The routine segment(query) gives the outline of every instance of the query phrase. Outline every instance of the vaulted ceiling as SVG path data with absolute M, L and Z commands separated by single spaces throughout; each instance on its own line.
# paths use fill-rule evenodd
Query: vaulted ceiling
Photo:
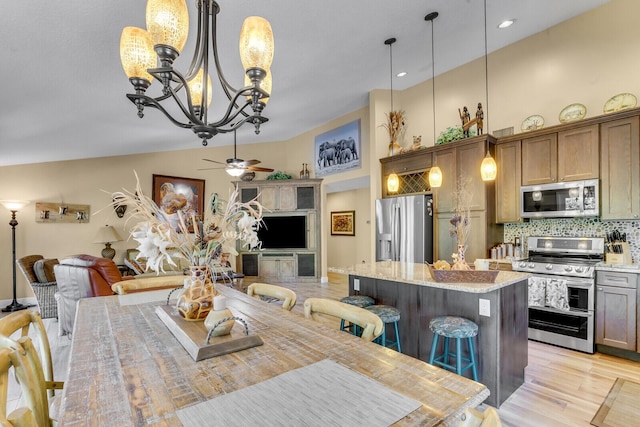
M 244 17 L 251 15 L 263 16 L 272 23 L 276 49 L 272 67 L 273 81 L 272 95 L 264 114 L 271 120 L 262 127 L 261 135 L 255 135 L 252 126 L 246 126 L 238 132 L 238 143 L 255 143 L 286 140 L 368 104 L 369 90 L 390 88 L 389 49 L 383 41 L 392 36 L 399 40 L 393 47 L 394 72 L 407 71 L 406 77 L 394 79 L 393 89 L 405 89 L 431 77 L 431 27 L 423 19 L 428 12 L 438 11 L 440 15 L 434 23 L 435 73 L 440 74 L 484 55 L 483 0 L 361 0 L 312 2 L 295 0 L 220 0 L 218 43 L 223 70 L 227 79 L 236 87 L 242 85 L 244 76 L 238 53 L 238 36 Z M 175 127 L 157 111 L 148 109 L 143 120 L 137 117 L 135 108 L 124 95 L 133 91 L 120 65 L 119 42 L 122 27 L 129 26 L 145 27 L 145 0 L 114 0 L 97 2 L 82 0 L 51 1 L 21 0 L 4 3 L 0 23 L 0 33 L 4 54 L 0 74 L 3 87 L 0 105 L 0 166 L 29 163 L 195 148 L 202 146 L 200 140 L 190 131 Z M 487 0 L 487 36 L 489 53 L 606 3 L 609 0 Z M 185 71 L 193 51 L 195 27 L 192 23 L 189 41 L 176 65 Z M 209 145 L 230 145 L 233 141 L 232 134 L 214 136 Z M 514 17 L 517 23 L 506 30 L 497 30 L 497 23 Z M 213 110 L 223 108 L 219 93 L 214 93 Z M 195 22 L 195 0 L 188 0 L 192 21 Z

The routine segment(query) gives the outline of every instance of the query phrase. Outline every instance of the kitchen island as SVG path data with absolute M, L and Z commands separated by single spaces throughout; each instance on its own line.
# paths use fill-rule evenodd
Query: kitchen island
M 486 403 L 499 407 L 524 381 L 524 370 L 528 363 L 527 324 L 528 317 L 527 300 L 527 274 L 509 271 L 500 271 L 493 283 L 443 283 L 434 281 L 426 265 L 391 261 L 384 261 L 371 264 L 359 264 L 352 267 L 330 270 L 334 272 L 349 275 L 349 295 L 359 294 L 371 296 L 377 303 L 393 306 L 401 310 L 399 329 L 403 353 L 425 361 L 429 360 L 433 334 L 429 329 L 429 323 L 433 318 L 444 315 L 459 316 L 472 320 L 479 326 L 476 347 L 479 381 L 487 386 L 491 393 Z M 488 307 L 488 315 L 480 315 L 480 303 Z

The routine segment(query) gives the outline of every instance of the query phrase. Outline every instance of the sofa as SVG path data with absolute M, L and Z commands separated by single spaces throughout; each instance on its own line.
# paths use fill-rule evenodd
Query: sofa
M 111 288 L 112 284 L 126 280 L 133 279 L 133 277 L 122 277 L 120 271 L 113 260 L 82 254 L 72 256 L 59 260 L 59 264 L 54 266 L 55 276 L 57 280 L 58 290 L 55 295 L 59 322 L 59 336 L 72 334 L 74 323 L 77 303 L 82 298 L 113 295 L 114 293 Z

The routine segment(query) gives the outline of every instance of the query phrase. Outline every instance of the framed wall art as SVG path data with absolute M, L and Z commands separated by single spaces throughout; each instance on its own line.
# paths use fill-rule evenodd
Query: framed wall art
M 320 177 L 345 171 L 362 167 L 361 166 L 360 120 L 359 119 L 322 134 L 315 137 L 315 173 L 316 177 Z
M 338 235 L 355 236 L 355 211 L 337 211 L 331 212 L 331 235 Z
M 188 222 L 195 215 L 196 219 L 203 219 L 204 213 L 204 201 L 205 195 L 204 190 L 205 180 L 159 175 L 154 174 L 153 178 L 152 199 L 163 212 L 171 218 L 172 214 L 177 219 L 177 214 L 179 210 Z

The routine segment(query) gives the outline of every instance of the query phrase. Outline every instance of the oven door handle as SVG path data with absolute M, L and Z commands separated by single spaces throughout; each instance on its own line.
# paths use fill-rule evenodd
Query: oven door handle
M 590 317 L 594 316 L 594 312 L 591 310 L 587 311 L 571 310 L 565 310 L 557 309 L 552 307 L 544 306 L 545 307 L 539 306 L 528 306 L 529 310 L 530 309 L 541 311 L 549 312 L 571 316 L 582 317 Z

